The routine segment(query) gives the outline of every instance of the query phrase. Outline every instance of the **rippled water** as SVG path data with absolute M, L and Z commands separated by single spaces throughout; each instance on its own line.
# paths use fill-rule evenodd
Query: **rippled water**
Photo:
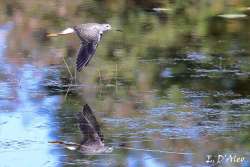
M 250 159 L 250 108 L 249 69 L 250 48 L 248 44 L 249 38 L 249 11 L 240 6 L 246 6 L 250 4 L 238 2 L 240 4 L 222 4 L 218 2 L 206 1 L 192 5 L 184 3 L 165 3 L 165 1 L 124 3 L 119 3 L 92 1 L 68 3 L 48 2 L 47 6 L 31 0 L 27 4 L 21 1 L 17 3 L 2 3 L 4 14 L 0 27 L 0 167 L 13 166 L 128 166 L 132 167 L 143 166 L 153 167 L 176 166 L 216 166 L 216 163 L 205 163 L 211 155 L 216 162 L 217 155 L 244 157 L 244 161 L 239 163 L 223 161 L 222 166 L 239 166 L 248 167 Z M 105 33 L 94 57 L 89 66 L 82 72 L 77 74 L 77 83 L 71 83 L 69 74 L 63 61 L 64 55 L 72 73 L 74 70 L 75 54 L 80 41 L 74 36 L 50 39 L 46 37 L 46 32 L 54 32 L 68 26 L 87 21 L 107 22 L 124 31 Z M 60 140 L 70 142 L 80 142 L 81 136 L 74 114 L 80 111 L 86 102 L 90 105 L 102 127 L 106 144 L 115 148 L 112 153 L 93 155 L 86 155 L 47 142 L 54 140 Z M 245 13 L 238 17 L 234 14 L 234 18 L 218 17 L 224 13 L 232 12 Z M 156 11 L 152 9 L 158 5 L 170 7 L 168 10 Z M 105 7 L 105 12 L 97 9 L 101 6 Z

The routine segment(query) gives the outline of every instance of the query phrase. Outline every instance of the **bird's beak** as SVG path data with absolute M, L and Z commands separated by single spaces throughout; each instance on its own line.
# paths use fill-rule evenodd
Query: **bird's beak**
M 124 32 L 120 29 L 115 29 L 115 31 L 122 32 Z

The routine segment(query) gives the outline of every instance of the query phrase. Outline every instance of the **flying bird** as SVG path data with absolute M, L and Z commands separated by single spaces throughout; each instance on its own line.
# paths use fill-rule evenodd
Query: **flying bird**
M 52 33 L 47 35 L 48 37 L 52 37 L 62 35 L 70 34 L 75 32 L 79 38 L 81 42 L 80 48 L 79 49 L 77 53 L 76 67 L 77 71 L 81 71 L 83 67 L 87 66 L 89 63 L 92 57 L 95 55 L 96 49 L 102 37 L 103 33 L 112 29 L 111 25 L 109 24 L 89 23 L 85 23 L 87 24 L 83 24 L 75 26 L 71 28 L 68 28 L 64 30 L 59 33 Z

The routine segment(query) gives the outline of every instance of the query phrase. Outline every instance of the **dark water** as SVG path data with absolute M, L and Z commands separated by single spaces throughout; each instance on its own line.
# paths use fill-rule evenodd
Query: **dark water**
M 30 0 L 26 1 L 1 2 L 0 31 L 0 167 L 19 166 L 27 167 L 40 166 L 127 166 L 131 167 L 144 166 L 148 167 L 183 166 L 239 166 L 246 167 L 250 166 L 250 77 L 250 35 L 249 31 L 250 21 L 249 2 L 230 0 L 226 2 L 216 1 L 161 1 L 90 1 L 58 2 L 44 1 L 43 3 Z M 116 28 L 122 29 L 122 32 L 109 32 L 105 33 L 95 56 L 88 67 L 83 71 L 77 74 L 78 83 L 67 90 L 70 83 L 70 76 L 63 61 L 64 56 L 73 73 L 76 50 L 79 45 L 79 40 L 73 35 L 49 39 L 45 33 L 59 31 L 69 26 L 85 22 L 107 22 Z M 106 144 L 114 148 L 113 153 L 96 155 L 86 155 L 48 143 L 48 141 L 57 140 L 80 142 L 81 136 L 74 114 L 79 111 L 85 103 L 89 104 L 94 110 L 103 130 Z M 169 10 L 153 11 L 154 7 L 165 7 Z M 217 165 L 219 156 L 225 158 Z M 236 158 L 241 158 L 242 162 L 236 162 Z M 239 14 L 234 15 L 218 16 L 223 14 Z M 215 163 L 207 163 L 208 160 Z

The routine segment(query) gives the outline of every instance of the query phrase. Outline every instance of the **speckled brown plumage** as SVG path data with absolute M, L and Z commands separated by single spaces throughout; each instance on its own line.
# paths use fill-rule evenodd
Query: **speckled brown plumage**
M 83 67 L 87 66 L 92 57 L 95 55 L 95 52 L 99 42 L 100 42 L 103 32 L 107 31 L 111 29 L 111 26 L 108 24 L 88 23 L 87 24 L 83 24 L 76 26 L 73 27 L 74 30 L 77 35 L 81 41 L 81 45 L 79 49 L 77 54 L 77 58 L 76 65 L 77 71 L 81 71 Z

